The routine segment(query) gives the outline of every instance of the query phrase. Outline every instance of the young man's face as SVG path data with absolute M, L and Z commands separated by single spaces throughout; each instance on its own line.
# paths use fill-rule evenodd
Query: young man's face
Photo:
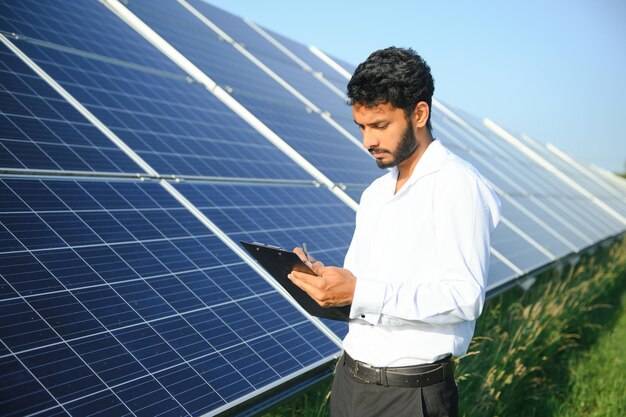
M 383 103 L 373 107 L 356 104 L 352 106 L 354 121 L 360 128 L 363 138 L 363 145 L 374 157 L 379 168 L 387 168 L 396 166 L 408 158 L 417 149 L 417 142 L 412 123 L 408 121 L 403 110 L 388 103 Z

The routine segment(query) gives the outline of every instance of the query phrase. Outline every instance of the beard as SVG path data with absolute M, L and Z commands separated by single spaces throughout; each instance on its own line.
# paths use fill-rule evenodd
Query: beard
M 418 146 L 414 131 L 412 124 L 412 121 L 409 121 L 407 126 L 402 135 L 400 142 L 395 150 L 391 152 L 393 159 L 388 162 L 384 162 L 381 160 L 376 159 L 377 166 L 382 169 L 385 169 L 397 166 L 414 153 Z M 370 152 L 374 150 L 378 151 L 378 149 L 370 149 Z

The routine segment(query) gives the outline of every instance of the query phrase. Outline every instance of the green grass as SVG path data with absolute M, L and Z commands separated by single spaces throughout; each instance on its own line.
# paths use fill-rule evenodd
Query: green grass
M 527 292 L 514 288 L 497 297 L 489 300 L 476 328 L 475 336 L 467 356 L 457 360 L 457 382 L 459 387 L 461 416 L 470 417 L 516 417 L 625 416 L 626 366 L 621 358 L 626 358 L 626 301 L 621 302 L 626 296 L 626 240 L 622 240 L 607 249 L 599 249 L 592 255 L 583 255 L 577 264 L 553 269 L 539 276 L 536 284 Z M 328 416 L 327 401 L 330 383 L 327 382 L 268 413 L 265 417 Z
M 626 244 L 623 240 L 608 250 L 599 250 L 592 255 L 586 255 L 574 266 L 551 270 L 539 277 L 538 282 L 525 295 L 510 291 L 490 302 L 478 323 L 474 342 L 470 349 L 471 356 L 461 359 L 458 373 L 462 415 L 467 417 L 490 416 L 553 416 L 556 406 L 567 400 L 572 382 L 568 367 L 570 361 L 586 349 L 594 345 L 603 330 L 610 329 L 621 315 L 620 296 L 626 288 Z M 620 351 L 626 353 L 626 345 Z
M 571 383 L 565 402 L 554 404 L 555 412 L 554 417 L 587 417 L 626 416 L 626 309 L 626 292 L 621 296 L 621 315 L 613 328 L 600 336 L 595 344 L 585 353 L 571 361 L 569 372 Z
M 332 379 L 328 379 L 316 387 L 310 389 L 292 400 L 281 405 L 269 413 L 265 414 L 264 417 L 321 417 L 329 415 L 329 398 Z

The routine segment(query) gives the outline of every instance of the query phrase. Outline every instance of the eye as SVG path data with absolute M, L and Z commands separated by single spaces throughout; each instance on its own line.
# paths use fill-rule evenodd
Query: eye
M 383 130 L 387 128 L 389 124 L 385 123 L 386 124 L 380 124 L 375 126 L 375 128 L 379 130 Z

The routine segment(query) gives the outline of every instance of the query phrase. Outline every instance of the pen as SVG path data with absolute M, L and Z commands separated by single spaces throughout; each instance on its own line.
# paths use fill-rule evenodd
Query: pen
M 309 262 L 309 264 L 313 264 L 312 263 L 309 256 L 306 242 L 303 242 L 303 251 L 305 255 L 307 262 Z

